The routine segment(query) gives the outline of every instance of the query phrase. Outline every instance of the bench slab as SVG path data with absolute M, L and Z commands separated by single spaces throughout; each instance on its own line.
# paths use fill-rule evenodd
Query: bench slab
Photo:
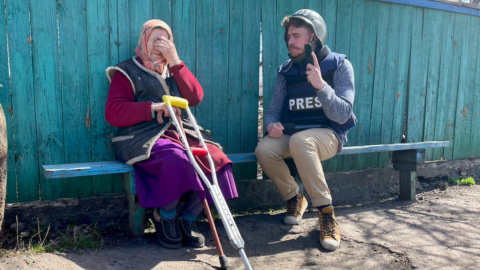
M 98 162 L 52 165 L 46 165 L 42 166 L 42 172 L 46 178 L 64 178 L 110 174 L 116 174 L 121 173 L 123 178 L 123 185 L 129 204 L 129 220 L 131 232 L 135 236 L 142 236 L 144 232 L 145 212 L 143 208 L 139 205 L 136 194 L 135 176 L 133 172 L 133 167 L 117 161 L 106 161 L 104 162 Z M 447 147 L 451 144 L 447 141 L 442 142 L 428 142 L 397 144 L 376 145 L 345 147 L 340 155 L 344 155 L 393 151 L 393 156 L 392 161 L 395 169 L 399 170 L 400 180 L 400 190 L 399 199 L 404 200 L 415 200 L 416 165 L 423 163 L 425 150 L 426 148 Z M 243 153 L 241 154 L 229 154 L 227 155 L 233 163 L 257 162 L 255 153 Z M 287 163 L 293 163 L 292 160 L 287 160 Z
M 124 173 L 133 172 L 133 167 L 117 161 L 107 161 L 103 162 L 80 163 L 70 164 L 44 165 L 42 168 L 43 175 L 47 178 L 64 178 L 90 176 L 107 174 Z M 396 144 L 374 145 L 363 146 L 345 147 L 340 155 L 346 155 L 367 153 L 410 150 L 414 149 L 418 150 L 430 148 L 445 147 L 449 147 L 450 143 L 447 141 L 441 141 L 437 142 L 428 142 L 410 143 Z M 255 162 L 257 161 L 255 153 L 244 153 L 240 154 L 229 154 L 227 155 L 233 163 L 240 163 Z

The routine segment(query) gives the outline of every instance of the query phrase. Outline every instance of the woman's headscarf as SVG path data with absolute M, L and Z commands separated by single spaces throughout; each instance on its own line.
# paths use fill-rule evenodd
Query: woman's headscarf
M 167 31 L 170 40 L 173 41 L 173 37 L 171 29 L 166 23 L 160 20 L 149 20 L 144 24 L 140 33 L 139 42 L 138 40 L 138 45 L 135 50 L 134 50 L 137 54 L 142 60 L 145 67 L 151 70 L 159 73 L 163 72 L 164 68 L 167 64 L 167 59 L 159 60 L 155 62 L 150 59 L 148 50 L 147 49 L 147 43 L 151 33 L 156 28 L 161 28 Z

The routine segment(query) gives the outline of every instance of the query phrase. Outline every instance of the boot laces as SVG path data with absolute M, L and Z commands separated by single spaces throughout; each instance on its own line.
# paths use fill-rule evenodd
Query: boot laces
M 337 226 L 338 224 L 334 218 L 333 217 L 333 213 L 321 213 L 322 217 L 322 230 L 324 234 L 325 237 L 329 236 L 337 240 L 336 238 L 337 238 L 335 227 L 335 223 Z
M 293 199 L 288 200 L 287 215 L 288 216 L 294 216 L 297 212 L 297 208 L 299 201 L 299 195 L 297 195 L 292 198 Z

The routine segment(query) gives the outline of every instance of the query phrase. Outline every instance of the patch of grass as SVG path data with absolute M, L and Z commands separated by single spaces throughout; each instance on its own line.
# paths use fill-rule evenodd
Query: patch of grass
M 52 250 L 46 246 L 42 245 L 38 243 L 33 246 L 32 246 L 30 250 L 33 252 L 38 253 L 44 253 L 53 252 L 53 250 Z
M 52 252 L 56 250 L 63 251 L 73 251 L 79 249 L 84 249 L 91 248 L 98 249 L 102 248 L 103 244 L 103 239 L 100 234 L 95 223 L 90 225 L 83 225 L 79 226 L 71 225 L 68 226 L 66 232 L 62 234 L 59 238 L 49 242 L 45 247 L 48 252 Z
M 275 205 L 265 205 L 263 206 L 250 208 L 242 212 L 233 212 L 231 213 L 233 217 L 238 217 L 255 215 L 264 214 L 276 214 L 280 212 L 284 212 L 286 211 L 286 207 L 285 206 L 279 207 Z M 210 208 L 212 216 L 214 220 L 221 219 L 221 218 L 215 206 L 211 206 Z M 206 214 L 202 211 L 201 216 L 201 217 L 206 219 Z
M 470 186 L 471 185 L 475 185 L 475 181 L 473 177 L 467 177 L 469 178 L 461 177 L 457 177 L 455 178 L 449 178 L 449 183 L 452 185 L 466 185 Z
M 261 211 L 257 209 L 258 210 L 243 211 L 245 212 L 237 213 L 232 213 L 233 217 L 249 216 L 252 215 L 262 214 L 262 212 Z M 270 211 L 273 211 L 271 208 Z
M 90 248 L 99 249 L 103 247 L 103 240 L 97 228 L 96 224 L 78 226 L 73 224 L 68 225 L 66 230 L 63 232 L 51 233 L 49 225 L 48 228 L 41 228 L 40 224 L 37 219 L 38 228 L 34 229 L 33 236 L 29 237 L 21 236 L 17 230 L 17 232 L 15 237 L 16 243 L 14 248 L 5 250 L 3 249 L 0 250 L 0 256 L 9 255 L 35 253 L 46 253 L 69 252 Z
M 146 233 L 154 233 L 156 230 L 155 226 L 151 218 L 150 219 L 149 217 L 147 222 L 145 222 L 145 226 L 144 231 Z

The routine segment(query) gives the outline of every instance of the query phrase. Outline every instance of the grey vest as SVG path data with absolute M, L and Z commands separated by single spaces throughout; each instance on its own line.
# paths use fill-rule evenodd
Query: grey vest
M 168 95 L 182 97 L 175 80 L 167 70 L 161 75 L 144 67 L 144 66 L 133 58 L 120 63 L 116 66 L 107 68 L 107 76 L 110 81 L 116 71 L 122 72 L 131 82 L 134 92 L 134 102 L 144 102 L 151 101 L 155 103 L 162 102 L 162 95 Z M 152 148 L 155 143 L 173 123 L 171 118 L 163 117 L 164 123 L 160 125 L 156 119 L 149 122 L 144 122 L 128 127 L 118 128 L 116 135 L 112 140 L 116 159 L 129 165 L 148 159 Z M 181 117 L 185 133 L 197 138 L 186 112 L 183 108 Z M 214 140 L 209 131 L 204 131 L 200 126 L 199 128 L 205 141 L 216 145 L 220 147 Z

